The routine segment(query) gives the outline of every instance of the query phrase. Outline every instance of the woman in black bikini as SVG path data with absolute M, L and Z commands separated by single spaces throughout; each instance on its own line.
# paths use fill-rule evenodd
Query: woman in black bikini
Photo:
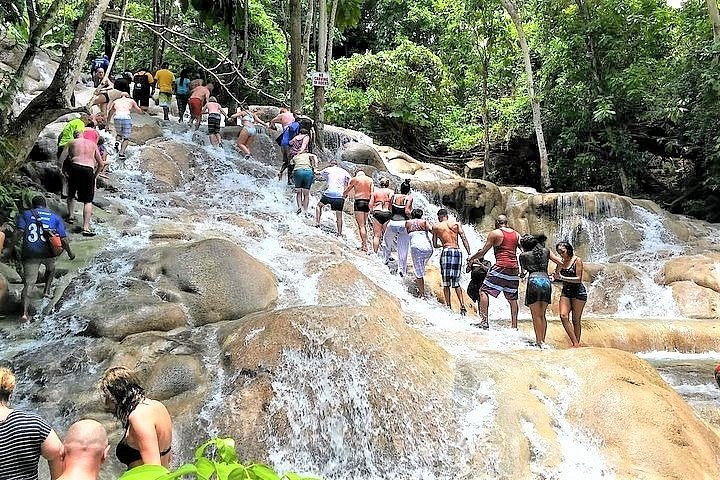
M 559 306 L 561 320 L 573 348 L 580 347 L 581 327 L 581 319 L 583 310 L 587 300 L 587 291 L 582 283 L 583 267 L 583 261 L 578 257 L 574 255 L 573 247 L 567 242 L 558 242 L 555 249 L 562 259 L 562 263 L 554 274 L 554 279 L 563 281 L 563 286 Z M 570 321 L 570 313 L 572 317 L 572 325 Z
M 128 469 L 141 465 L 161 465 L 169 468 L 172 437 L 172 420 L 166 408 L 161 402 L 147 398 L 133 371 L 125 367 L 120 366 L 107 369 L 99 385 L 107 409 L 123 423 L 124 434 L 116 448 L 116 456 L 121 463 L 127 465 Z
M 373 190 L 369 201 L 372 214 L 373 238 L 373 249 L 376 254 L 380 247 L 388 223 L 393 215 L 390 209 L 391 198 L 395 192 L 389 188 L 389 181 L 386 177 L 379 181 L 380 188 Z

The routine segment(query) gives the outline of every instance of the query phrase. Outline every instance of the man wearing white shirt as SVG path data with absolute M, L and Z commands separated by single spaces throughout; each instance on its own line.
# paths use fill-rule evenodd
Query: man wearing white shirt
M 344 204 L 344 190 L 351 178 L 350 173 L 337 165 L 337 160 L 333 159 L 328 167 L 322 170 L 320 174 L 327 182 L 328 186 L 321 198 L 316 207 L 316 227 L 320 227 L 320 220 L 323 208 L 327 205 L 331 205 L 331 210 L 336 213 L 337 236 L 342 236 L 342 216 Z

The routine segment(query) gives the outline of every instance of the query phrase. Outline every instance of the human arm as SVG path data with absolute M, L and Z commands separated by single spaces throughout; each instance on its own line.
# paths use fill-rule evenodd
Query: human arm
M 407 197 L 406 195 L 405 211 L 406 217 L 409 218 L 412 212 L 413 198 L 412 196 L 408 195 Z M 468 253 L 469 255 L 469 250 Z
M 62 475 L 62 471 L 64 467 L 62 458 L 63 450 L 63 445 L 55 431 L 51 429 L 48 435 L 41 445 L 41 455 L 47 460 L 52 480 L 56 479 Z
M 527 268 L 527 259 L 525 254 L 520 254 L 519 259 L 519 264 L 520 268 L 519 275 L 521 278 L 525 276 Z
M 441 248 L 442 244 L 439 240 L 439 238 L 436 231 L 434 227 L 431 229 L 432 235 L 431 246 L 434 248 Z
M 137 104 L 133 99 L 131 106 L 131 109 L 137 112 L 142 114 L 145 113 Z
M 474 255 L 470 256 L 467 261 L 469 263 L 478 258 L 482 259 L 489 250 L 494 246 L 495 242 L 495 238 L 494 231 L 489 234 L 483 247 L 477 251 Z
M 106 165 L 106 163 L 98 148 L 96 148 L 95 151 L 94 155 L 97 166 L 96 173 L 95 171 L 96 177 L 99 172 L 103 170 Z
M 158 465 L 162 465 L 155 423 L 139 416 L 138 413 L 147 413 L 137 409 L 130 415 L 129 422 L 135 441 L 137 444 L 143 464 Z
M 462 241 L 464 247 L 468 255 L 471 255 L 469 243 L 460 223 L 456 223 L 458 229 L 457 231 Z
M 554 263 L 559 266 L 563 264 L 563 262 L 562 257 L 552 251 L 553 250 L 548 249 L 549 255 L 549 259 Z
M 74 260 L 76 256 L 72 253 L 69 242 L 68 243 L 67 237 L 62 237 L 61 239 L 61 243 L 64 249 L 67 253 L 70 260 Z
M 347 185 L 343 193 L 343 197 L 347 197 L 352 190 L 354 190 L 355 186 L 355 179 L 351 179 L 349 183 Z
M 267 129 L 268 125 L 268 124 L 264 122 L 257 116 L 255 112 L 252 112 L 252 114 L 255 123 L 265 126 Z
M 583 268 L 583 264 L 582 260 L 578 257 L 576 257 L 575 262 L 575 266 L 576 276 L 571 277 L 567 276 L 561 274 L 559 270 L 556 270 L 554 276 L 555 279 L 560 280 L 567 283 L 573 283 L 577 284 L 582 283 Z

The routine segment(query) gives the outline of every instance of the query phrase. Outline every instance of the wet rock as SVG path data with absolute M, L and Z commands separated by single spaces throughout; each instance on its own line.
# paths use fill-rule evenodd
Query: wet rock
M 464 175 L 466 178 L 477 179 L 482 179 L 484 172 L 484 160 L 472 160 L 465 163 L 464 170 Z
M 438 266 L 429 262 L 426 269 L 425 284 L 426 294 L 432 294 L 441 304 L 445 305 L 444 294 L 444 289 L 442 285 L 442 277 Z M 468 296 L 465 289 L 461 288 L 468 315 L 477 316 L 478 314 L 476 303 Z M 451 306 L 453 311 L 459 313 L 460 309 L 460 305 L 456 294 L 455 289 L 451 289 Z M 412 264 L 409 259 L 409 277 L 414 280 L 412 272 Z
M 65 122 L 56 122 L 45 127 L 38 138 L 30 154 L 30 159 L 35 162 L 51 162 L 56 163 L 57 159 L 57 148 L 58 138 L 65 125 Z
M 681 281 L 690 281 L 700 286 L 714 290 L 716 292 L 720 292 L 720 268 L 717 267 L 720 263 L 720 254 L 710 252 L 705 254 L 677 257 L 670 260 L 663 266 L 663 272 L 665 284 L 669 284 Z
M 130 136 L 129 141 L 137 145 L 141 145 L 154 138 L 162 137 L 163 133 L 160 123 L 160 119 L 154 116 L 135 114 L 133 112 L 132 116 L 133 124 Z
M 251 313 L 269 308 L 277 298 L 277 290 L 275 277 L 264 265 L 253 258 L 232 242 L 222 239 L 210 239 L 197 242 L 156 247 L 141 252 L 136 259 L 133 272 L 140 278 L 154 282 L 159 288 L 177 293 L 187 308 L 194 325 L 199 325 L 240 318 Z
M 377 150 L 380 154 L 383 160 L 384 165 L 386 165 L 388 170 L 394 174 L 409 175 L 415 175 L 420 171 L 426 169 L 427 167 L 406 153 L 387 146 L 378 146 Z
M 587 289 L 592 282 L 592 288 L 589 294 L 586 309 L 596 314 L 615 314 L 619 308 L 618 300 L 625 292 L 642 291 L 642 274 L 636 269 L 629 265 L 620 263 L 598 264 L 583 264 L 589 266 L 586 271 L 584 267 L 583 277 Z M 553 295 L 552 311 L 555 313 L 559 312 L 559 292 L 563 283 L 559 282 L 557 285 L 558 293 Z
M 345 145 L 340 154 L 340 160 L 360 165 L 366 165 L 371 166 L 380 171 L 387 171 L 387 168 L 384 163 L 382 158 L 374 146 L 363 143 L 355 142 L 350 142 Z
M 690 281 L 679 281 L 671 284 L 673 296 L 675 299 L 682 315 L 689 318 L 716 319 L 720 317 L 720 294 L 713 290 L 696 284 Z
M 152 174 L 156 182 L 150 185 L 152 189 L 161 192 L 169 192 L 194 178 L 193 168 L 204 158 L 205 152 L 199 147 L 193 144 L 168 141 L 163 141 L 144 148 L 140 153 L 140 164 L 142 169 Z
M 457 178 L 452 180 L 428 181 L 411 181 L 411 188 L 427 192 L 434 203 L 441 204 L 456 210 L 464 221 L 481 225 L 493 229 L 495 216 L 505 213 L 505 204 L 502 194 L 496 185 L 486 181 Z

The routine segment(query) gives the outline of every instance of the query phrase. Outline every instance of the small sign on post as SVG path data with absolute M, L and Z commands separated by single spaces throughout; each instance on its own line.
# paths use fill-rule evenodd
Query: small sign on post
M 316 71 L 312 73 L 313 87 L 330 87 L 330 77 L 329 72 L 319 72 Z

